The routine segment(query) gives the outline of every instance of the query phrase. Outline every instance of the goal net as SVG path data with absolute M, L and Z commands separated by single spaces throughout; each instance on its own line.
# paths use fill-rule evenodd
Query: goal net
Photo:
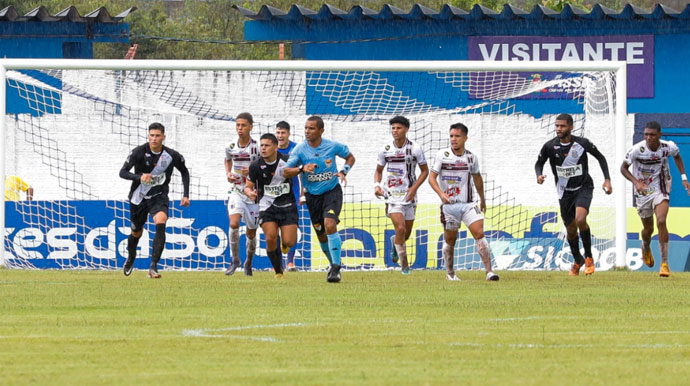
M 225 147 L 236 141 L 235 116 L 249 111 L 255 119 L 251 137 L 274 131 L 277 121 L 289 121 L 292 141 L 302 142 L 306 118 L 315 114 L 325 118 L 325 137 L 347 144 L 357 162 L 348 176 L 339 228 L 343 242 L 343 265 L 349 269 L 396 269 L 390 258 L 393 227 L 384 210 L 385 204 L 374 197 L 373 177 L 378 152 L 392 141 L 388 119 L 404 114 L 412 123 L 407 137 L 421 145 L 430 166 L 437 151 L 449 147 L 449 125 L 462 121 L 469 129 L 467 148 L 479 157 L 487 205 L 484 225 L 496 269 L 568 269 L 572 261 L 559 212 L 553 176 L 546 164 L 547 182 L 537 185 L 533 166 L 542 144 L 555 136 L 554 116 L 565 111 L 575 118 L 573 134 L 589 138 L 608 159 L 612 177 L 619 160 L 616 107 L 621 98 L 615 68 L 604 71 L 565 63 L 559 68 L 536 62 L 511 71 L 494 66 L 484 69 L 469 61 L 468 70 L 449 68 L 446 62 L 425 62 L 424 72 L 392 62 L 385 67 L 351 62 L 342 69 L 305 62 L 217 62 L 205 69 L 209 62 L 187 62 L 185 71 L 162 62 L 130 61 L 82 61 L 85 69 L 74 69 L 74 62 L 53 61 L 53 66 L 7 66 L 5 86 L 7 90 L 4 141 L 4 174 L 21 178 L 34 188 L 34 200 L 7 201 L 5 208 L 5 251 L 1 264 L 13 268 L 120 269 L 126 257 L 126 240 L 130 230 L 128 194 L 130 182 L 117 176 L 130 150 L 147 141 L 147 126 L 154 121 L 166 125 L 166 145 L 183 154 L 191 175 L 191 207 L 179 207 L 183 187 L 177 170 L 172 176 L 166 248 L 160 263 L 163 269 L 221 270 L 230 262 L 226 202 L 229 187 L 223 165 Z M 412 269 L 443 268 L 441 253 L 444 232 L 440 223 L 440 200 L 426 182 L 419 191 L 415 225 L 407 246 Z M 590 172 L 596 184 L 589 217 L 595 260 L 600 270 L 615 265 L 618 215 L 615 199 L 600 190 L 604 178 L 597 162 L 590 155 Z M 295 264 L 300 271 L 326 269 L 327 261 L 310 226 L 307 210 L 301 206 L 298 244 L 295 253 Z M 455 248 L 456 269 L 478 269 L 482 266 L 472 238 L 463 224 Z M 137 268 L 148 267 L 155 229 L 149 220 L 139 244 Z M 254 267 L 269 269 L 262 231 Z M 244 229 L 241 229 L 240 254 L 244 260 Z

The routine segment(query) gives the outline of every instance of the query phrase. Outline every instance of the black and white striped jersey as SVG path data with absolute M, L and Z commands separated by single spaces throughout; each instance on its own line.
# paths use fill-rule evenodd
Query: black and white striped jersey
M 386 176 L 383 181 L 389 193 L 391 201 L 403 201 L 409 189 L 417 180 L 416 171 L 417 165 L 425 165 L 427 162 L 423 151 L 420 146 L 408 139 L 401 148 L 396 147 L 395 142 L 384 145 L 379 152 L 378 157 L 378 165 L 386 167 Z
M 632 173 L 635 178 L 644 182 L 648 187 L 645 192 L 639 192 L 635 191 L 636 198 L 638 203 L 645 202 L 648 197 L 653 198 L 653 193 L 658 192 L 664 194 L 669 194 L 671 186 L 671 178 L 669 164 L 669 157 L 676 157 L 679 153 L 679 147 L 672 141 L 660 140 L 659 146 L 654 152 L 647 146 L 646 141 L 639 142 L 632 146 L 627 152 L 625 158 L 625 163 L 632 166 Z
M 261 157 L 250 164 L 248 178 L 254 184 L 258 194 L 259 206 L 259 211 L 266 211 L 270 206 L 281 207 L 288 207 L 296 204 L 291 180 L 284 177 L 283 172 L 286 166 L 289 155 L 278 153 L 276 161 L 269 164 Z
M 450 147 L 439 151 L 436 155 L 431 170 L 439 176 L 439 187 L 448 197 L 452 203 L 462 202 L 463 203 L 469 203 L 474 201 L 473 186 L 473 181 L 471 175 L 480 173 L 479 163 L 476 155 L 465 149 L 462 155 L 455 155 Z
M 225 150 L 225 160 L 229 160 L 232 161 L 232 173 L 238 178 L 238 182 L 232 184 L 231 188 L 229 191 L 230 194 L 237 194 L 241 196 L 244 201 L 250 203 L 252 202 L 244 193 L 245 184 L 246 178 L 242 176 L 242 170 L 249 167 L 251 163 L 260 157 L 259 147 L 258 142 L 251 138 L 249 143 L 244 147 L 240 147 L 239 139 L 235 142 L 231 143 Z

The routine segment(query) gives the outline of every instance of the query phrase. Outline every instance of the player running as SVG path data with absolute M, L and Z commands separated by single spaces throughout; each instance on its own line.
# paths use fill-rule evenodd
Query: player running
M 392 253 L 392 260 L 395 264 L 399 259 L 403 275 L 410 274 L 405 242 L 409 239 L 414 223 L 417 199 L 416 195 L 417 191 L 429 174 L 427 163 L 422 148 L 406 137 L 410 124 L 408 119 L 403 116 L 397 116 L 389 120 L 393 142 L 383 146 L 378 155 L 378 163 L 374 174 L 375 190 L 375 196 L 386 198 L 386 213 L 393 223 L 395 230 L 395 235 L 391 237 Z M 386 182 L 382 184 L 384 166 L 387 173 Z M 421 172 L 418 179 L 415 172 L 417 164 Z
M 278 141 L 275 135 L 268 133 L 261 136 L 260 141 L 261 157 L 250 165 L 248 178 L 246 182 L 245 192 L 247 196 L 259 202 L 259 222 L 265 236 L 267 254 L 274 269 L 276 278 L 283 278 L 282 259 L 278 247 L 278 230 L 280 230 L 282 244 L 289 248 L 295 245 L 297 237 L 298 214 L 291 179 L 300 172 L 293 168 L 292 175 L 286 173 L 285 168 L 289 155 L 277 152 Z
M 555 125 L 557 136 L 543 145 L 535 165 L 535 170 L 538 184 L 542 184 L 547 177 L 543 173 L 543 167 L 548 158 L 554 176 L 559 200 L 561 216 L 566 227 L 568 240 L 574 260 L 569 275 L 574 276 L 578 275 L 583 263 L 585 267 L 585 275 L 592 275 L 595 270 L 591 246 L 591 232 L 586 220 L 593 195 L 593 181 L 588 172 L 588 161 L 587 152 L 593 155 L 600 164 L 605 180 L 602 187 L 606 194 L 611 194 L 612 190 L 607 162 L 605 157 L 587 138 L 570 135 L 573 128 L 573 119 L 571 115 L 563 113 L 557 116 Z M 578 228 L 585 252 L 584 259 L 579 250 Z
M 342 205 L 342 191 L 338 179 L 346 184 L 346 176 L 355 162 L 354 157 L 345 144 L 322 138 L 324 130 L 324 122 L 320 116 L 312 116 L 307 119 L 305 126 L 305 141 L 297 145 L 290 155 L 287 166 L 293 170 L 287 169 L 286 174 L 291 175 L 296 171 L 302 172 L 302 185 L 306 191 L 305 197 L 311 220 L 323 251 L 331 264 L 327 276 L 327 281 L 331 283 L 341 282 L 341 238 L 337 231 L 337 226 Z M 335 156 L 345 159 L 345 164 L 341 170 L 337 171 Z
M 230 225 L 229 237 L 230 241 L 230 248 L 232 261 L 225 271 L 225 275 L 233 275 L 241 263 L 239 255 L 239 234 L 240 218 L 246 223 L 246 258 L 244 266 L 245 275 L 252 276 L 252 261 L 256 248 L 256 230 L 258 226 L 258 216 L 259 212 L 258 205 L 245 194 L 245 184 L 251 162 L 259 158 L 259 148 L 257 142 L 249 136 L 253 126 L 253 116 L 249 113 L 245 112 L 239 114 L 236 119 L 236 128 L 239 140 L 230 144 L 225 151 L 225 168 L 228 180 L 231 184 L 228 200 L 228 213 Z
M 499 276 L 492 271 L 489 245 L 484 234 L 483 223 L 484 218 L 482 213 L 486 211 L 486 206 L 483 187 L 483 179 L 481 175 L 477 157 L 464 147 L 467 140 L 468 129 L 463 123 L 456 123 L 450 126 L 450 148 L 442 149 L 437 153 L 431 168 L 429 182 L 432 188 L 441 199 L 441 221 L 444 227 L 444 242 L 442 252 L 447 272 L 446 279 L 452 281 L 460 281 L 454 270 L 454 249 L 461 221 L 466 225 L 475 240 L 475 245 L 486 270 L 486 281 L 499 281 Z M 473 196 L 473 182 L 480 200 L 478 208 Z M 437 180 L 438 176 L 442 177 L 440 183 Z
M 660 124 L 654 120 L 645 125 L 644 132 L 644 140 L 633 145 L 627 152 L 620 169 L 624 177 L 633 183 L 635 192 L 636 206 L 643 225 L 641 233 L 643 260 L 648 267 L 654 267 L 654 258 L 650 247 L 651 237 L 654 229 L 653 216 L 656 215 L 660 251 L 662 259 L 659 276 L 664 277 L 671 276 L 668 264 L 668 242 L 669 238 L 666 220 L 669 209 L 669 196 L 672 184 L 669 166 L 668 158 L 672 156 L 681 176 L 682 183 L 690 196 L 690 184 L 685 173 L 684 164 L 677 145 L 672 141 L 661 140 L 662 133 Z M 629 165 L 633 165 L 633 173 L 629 171 Z
M 177 168 L 181 175 L 183 184 L 184 193 L 179 205 L 186 207 L 190 205 L 189 194 L 190 177 L 184 158 L 180 153 L 163 145 L 165 138 L 165 127 L 159 123 L 153 123 L 149 125 L 148 143 L 138 146 L 131 151 L 120 171 L 119 176 L 132 182 L 129 194 L 130 206 L 131 233 L 128 238 L 127 243 L 128 256 L 123 267 L 124 276 L 130 276 L 136 257 L 137 247 L 149 214 L 153 216 L 156 230 L 153 242 L 153 250 L 150 266 L 147 277 L 157 279 L 161 277 L 158 271 L 157 266 L 165 246 L 166 234 L 166 223 L 168 218 L 169 202 L 168 192 L 173 168 Z M 134 167 L 134 173 L 129 171 Z

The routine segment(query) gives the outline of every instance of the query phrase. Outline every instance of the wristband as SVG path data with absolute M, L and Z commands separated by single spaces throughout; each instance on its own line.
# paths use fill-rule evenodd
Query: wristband
M 300 173 L 304 173 L 304 165 L 301 165 L 299 168 Z
M 345 164 L 340 172 L 344 174 L 345 175 L 347 175 L 351 169 L 351 166 L 347 164 Z
M 681 180 L 684 181 L 688 181 L 688 179 L 686 175 L 687 174 L 681 174 Z

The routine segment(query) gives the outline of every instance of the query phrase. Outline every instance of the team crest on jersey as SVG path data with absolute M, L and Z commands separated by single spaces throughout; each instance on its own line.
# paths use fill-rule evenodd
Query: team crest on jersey
M 390 150 L 390 145 L 386 145 L 385 148 L 386 151 Z
M 234 149 L 235 145 L 234 143 L 231 143 L 229 146 L 230 149 Z
M 445 151 L 444 154 L 445 157 L 448 157 L 449 156 L 449 152 Z
M 326 166 L 329 167 L 331 166 L 332 160 L 330 159 L 328 159 L 324 161 Z
M 314 226 L 315 230 L 320 231 L 321 231 L 322 227 L 321 224 L 314 224 Z
M 645 150 L 645 147 L 643 146 L 640 147 L 640 151 L 642 154 Z

